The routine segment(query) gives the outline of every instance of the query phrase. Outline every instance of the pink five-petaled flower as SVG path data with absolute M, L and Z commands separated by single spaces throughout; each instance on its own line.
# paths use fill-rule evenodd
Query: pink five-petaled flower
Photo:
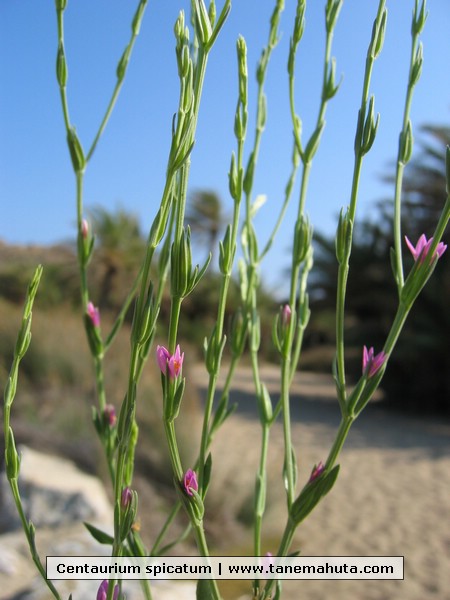
M 312 471 L 309 479 L 309 483 L 313 482 L 315 480 L 324 472 L 325 468 L 325 466 L 321 460 L 317 465 L 314 465 L 314 467 Z
M 168 364 L 169 373 L 170 377 L 175 378 L 180 374 L 182 366 L 184 359 L 184 351 L 182 354 L 180 351 L 180 346 L 177 344 L 175 352 L 169 359 Z
M 193 496 L 193 489 L 196 493 L 198 490 L 198 484 L 196 472 L 189 468 L 184 475 L 183 483 L 184 489 L 187 495 Z
M 87 314 L 89 317 L 94 327 L 99 327 L 100 325 L 100 313 L 98 308 L 94 306 L 93 302 L 88 302 L 87 307 Z
M 107 598 L 109 582 L 105 579 L 100 585 L 97 594 L 96 600 L 106 600 Z M 114 588 L 113 596 L 113 600 L 117 600 L 119 593 L 119 587 L 117 584 Z
M 170 355 L 169 351 L 163 346 L 157 346 L 156 354 L 158 365 L 162 373 L 164 374 L 168 373 L 171 378 L 175 378 L 179 376 L 182 366 L 184 359 L 184 353 L 181 353 L 179 344 L 177 346 L 174 355 Z
M 424 234 L 422 234 L 417 242 L 415 247 L 405 235 L 405 240 L 408 247 L 415 261 L 419 260 L 421 264 L 425 259 L 433 242 L 433 236 L 428 241 Z M 439 242 L 433 255 L 433 260 L 440 258 L 445 251 L 446 251 L 447 247 L 443 242 Z
M 368 368 L 368 377 L 374 376 L 379 370 L 382 366 L 386 360 L 386 354 L 382 351 L 376 355 L 374 355 L 374 350 L 372 346 L 369 351 L 365 345 L 363 351 L 363 358 L 362 367 L 363 375 Z

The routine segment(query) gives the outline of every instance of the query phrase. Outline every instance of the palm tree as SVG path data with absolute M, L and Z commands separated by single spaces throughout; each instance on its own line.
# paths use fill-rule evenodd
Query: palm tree
M 383 386 L 390 403 L 403 408 L 450 413 L 450 354 L 447 349 L 450 336 L 450 257 L 447 252 L 439 262 L 432 277 L 419 297 L 401 336 L 383 380 Z M 390 249 L 393 245 L 392 220 L 392 201 L 383 201 L 378 204 L 378 214 L 375 221 L 366 221 L 357 226 L 350 264 L 350 272 L 346 298 L 348 343 L 356 349 L 368 344 L 380 347 L 386 338 L 397 306 L 397 294 L 390 266 Z M 422 129 L 425 138 L 420 144 L 420 151 L 406 171 L 404 180 L 403 227 L 405 233 L 415 242 L 421 234 L 432 235 L 446 197 L 445 164 L 446 145 L 450 143 L 450 127 L 427 126 Z M 335 303 L 337 266 L 334 251 L 334 242 L 318 235 L 313 274 L 313 292 L 321 309 L 331 311 Z M 404 252 L 406 275 L 414 261 Z M 392 182 L 392 176 L 384 179 Z
M 94 274 L 94 280 L 99 281 L 99 293 L 100 303 L 103 307 L 114 308 L 120 307 L 126 293 L 138 271 L 144 253 L 145 243 L 141 233 L 138 219 L 132 214 L 123 209 L 119 209 L 113 213 L 102 207 L 96 207 L 91 211 L 92 229 L 96 239 L 97 248 L 94 270 L 97 265 L 98 272 Z
M 213 254 L 217 246 L 219 235 L 225 224 L 225 218 L 223 212 L 221 199 L 217 193 L 211 190 L 198 190 L 190 195 L 186 216 L 186 222 L 190 227 L 193 237 L 200 244 L 204 245 L 209 253 Z

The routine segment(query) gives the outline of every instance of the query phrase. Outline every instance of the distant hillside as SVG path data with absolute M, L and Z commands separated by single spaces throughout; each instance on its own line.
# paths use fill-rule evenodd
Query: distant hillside
M 77 269 L 75 253 L 69 245 L 61 244 L 50 246 L 29 245 L 25 246 L 17 245 L 9 245 L 0 240 L 0 297 L 14 303 L 22 302 L 29 280 L 38 263 L 44 265 L 44 275 L 40 293 L 41 305 L 51 305 L 59 303 L 65 299 L 75 300 L 74 292 L 79 288 L 76 282 Z

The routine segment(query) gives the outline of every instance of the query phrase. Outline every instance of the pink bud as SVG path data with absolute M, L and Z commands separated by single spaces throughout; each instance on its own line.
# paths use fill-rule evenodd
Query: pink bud
M 267 552 L 264 557 L 262 561 L 262 566 L 265 573 L 270 573 L 271 571 L 270 567 L 275 564 L 273 556 L 271 552 Z
M 132 491 L 130 487 L 126 487 L 122 490 L 121 499 L 121 509 L 126 510 L 132 501 L 133 495 Z
M 115 408 L 112 404 L 107 404 L 104 409 L 103 414 L 104 420 L 107 424 L 110 427 L 114 427 L 117 421 L 117 418 Z
M 321 460 L 317 465 L 315 465 L 312 471 L 309 479 L 309 483 L 313 482 L 315 480 L 324 472 L 325 468 L 325 466 Z
M 89 227 L 88 223 L 86 219 L 83 219 L 82 221 L 81 228 L 81 232 L 83 239 L 86 239 L 88 237 Z
M 99 327 L 100 325 L 100 315 L 99 310 L 92 302 L 88 302 L 87 307 L 87 313 L 94 327 Z
M 158 365 L 160 369 L 163 374 L 166 374 L 167 369 L 167 365 L 170 358 L 170 354 L 167 349 L 163 346 L 158 345 L 156 351 L 156 356 Z
M 198 484 L 196 472 L 189 468 L 185 473 L 183 483 L 185 492 L 190 496 L 193 496 L 192 490 L 198 492 Z
M 97 596 L 96 600 L 106 600 L 107 598 L 109 583 L 106 579 L 100 584 L 97 594 Z M 114 589 L 113 598 L 113 600 L 117 600 L 119 592 L 119 587 L 117 584 Z
M 292 311 L 289 305 L 287 304 L 283 307 L 282 312 L 282 323 L 285 327 L 289 325 L 291 321 Z

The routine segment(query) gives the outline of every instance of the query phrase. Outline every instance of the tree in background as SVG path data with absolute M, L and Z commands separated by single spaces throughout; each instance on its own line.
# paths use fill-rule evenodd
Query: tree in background
M 96 251 L 94 257 L 94 266 L 96 266 L 94 277 L 98 290 L 98 298 L 103 308 L 114 308 L 120 306 L 124 299 L 125 290 L 129 289 L 131 283 L 136 276 L 141 262 L 145 247 L 145 242 L 142 236 L 139 221 L 137 217 L 123 209 L 118 209 L 113 213 L 102 207 L 95 207 L 91 212 L 91 227 L 96 240 Z
M 218 194 L 211 190 L 196 190 L 190 197 L 186 217 L 186 221 L 190 228 L 194 238 L 199 245 L 203 245 L 212 255 L 214 249 L 217 247 L 219 234 L 224 227 L 225 219 L 223 212 L 222 203 Z
M 399 341 L 395 354 L 391 359 L 383 380 L 383 385 L 389 404 L 404 409 L 425 412 L 450 413 L 450 354 L 449 350 L 450 328 L 450 260 L 448 254 L 437 265 L 434 275 L 419 298 Z M 365 343 L 379 348 L 383 343 L 395 310 L 397 292 L 390 266 L 390 249 L 393 245 L 393 233 L 387 224 L 391 222 L 392 201 L 381 201 L 376 219 L 363 222 L 355 233 L 347 295 L 347 332 L 349 344 L 348 357 L 350 369 L 356 373 L 360 371 L 360 346 Z M 404 188 L 403 231 L 414 243 L 422 233 L 431 236 L 446 196 L 445 177 L 445 150 L 450 141 L 450 127 L 427 126 L 422 129 L 423 134 L 418 155 L 409 165 L 405 173 Z M 333 240 L 317 234 L 314 272 L 312 283 L 311 297 L 321 311 L 318 316 L 312 318 L 312 328 L 321 331 L 322 340 L 334 341 L 334 322 L 323 315 L 330 316 L 335 304 L 337 267 Z M 405 245 L 406 273 L 412 265 L 412 257 L 408 264 L 408 252 Z

